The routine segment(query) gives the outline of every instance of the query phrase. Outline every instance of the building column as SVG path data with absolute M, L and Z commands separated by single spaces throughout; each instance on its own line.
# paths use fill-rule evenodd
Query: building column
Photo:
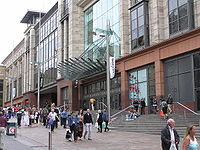
M 129 105 L 128 100 L 128 74 L 124 69 L 121 73 L 121 105 L 122 109 L 127 107 Z
M 63 46 L 64 52 L 64 57 L 63 55 L 64 60 L 67 59 L 68 59 L 68 21 L 66 20 L 64 20 L 64 34 L 63 32 L 64 36 L 63 44 L 64 48 Z
M 162 61 L 158 60 L 156 60 L 155 63 L 155 79 L 156 93 L 156 97 L 164 96 L 164 66 Z
M 121 56 L 125 56 L 129 54 L 130 54 L 131 50 L 130 41 L 129 43 L 130 33 L 129 28 L 130 13 L 128 9 L 129 9 L 129 1 L 123 0 L 121 0 L 120 3 L 120 25 L 121 41 Z M 119 34 L 118 36 L 120 36 Z

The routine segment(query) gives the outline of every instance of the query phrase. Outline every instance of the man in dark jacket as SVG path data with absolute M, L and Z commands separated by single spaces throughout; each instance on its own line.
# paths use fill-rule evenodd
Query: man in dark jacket
M 179 136 L 177 132 L 174 128 L 175 124 L 175 121 L 173 119 L 169 119 L 167 122 L 167 123 L 166 127 L 162 129 L 161 133 L 162 149 L 163 150 L 170 150 L 170 147 L 174 147 L 174 150 L 176 147 L 176 150 L 178 150 L 178 145 L 180 141 L 180 140 Z
M 90 115 L 90 111 L 88 108 L 87 111 L 85 115 L 83 117 L 83 121 L 85 126 L 85 130 L 84 137 L 85 138 L 88 133 L 88 140 L 92 140 L 91 137 L 91 130 L 93 122 L 92 117 L 91 113 Z

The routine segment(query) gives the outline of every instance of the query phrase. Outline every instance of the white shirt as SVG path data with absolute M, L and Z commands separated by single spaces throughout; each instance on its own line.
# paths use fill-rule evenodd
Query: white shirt
M 57 119 L 55 118 L 57 115 L 57 113 L 56 112 L 50 112 L 49 115 L 52 119 L 53 117 L 53 120 Z
M 175 138 L 173 128 L 172 128 L 169 126 L 170 135 L 172 143 L 171 142 L 170 150 L 172 146 L 173 148 L 171 149 L 176 149 L 175 140 Z

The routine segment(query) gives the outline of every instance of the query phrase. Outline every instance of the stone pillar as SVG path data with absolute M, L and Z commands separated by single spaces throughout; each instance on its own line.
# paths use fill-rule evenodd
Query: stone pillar
M 58 23 L 58 30 L 57 28 L 58 36 L 58 48 L 57 57 L 57 61 L 58 65 L 62 60 L 63 62 L 62 54 L 63 56 L 62 52 L 63 54 L 63 44 L 62 40 L 63 42 L 62 36 L 63 38 L 63 33 L 62 28 L 63 24 L 60 22 L 63 10 L 63 0 L 59 0 L 58 3 L 58 18 L 57 16 L 58 20 L 57 19 Z M 57 73 L 57 79 L 60 79 L 61 77 L 61 75 L 58 71 Z
M 121 105 L 122 109 L 127 107 L 129 105 L 128 100 L 128 73 L 124 70 L 122 70 L 121 75 Z
M 159 60 L 156 60 L 155 63 L 155 79 L 156 93 L 156 97 L 158 97 L 158 98 L 162 95 L 163 97 L 164 93 L 164 75 L 163 66 L 163 62 Z
M 63 44 L 64 48 L 63 46 L 64 51 L 63 55 L 64 54 L 63 58 L 65 59 L 63 60 L 68 59 L 68 21 L 66 20 L 64 20 L 64 35 Z
M 30 31 L 30 57 L 29 61 L 32 62 L 34 61 L 35 47 L 35 30 L 32 28 Z M 29 83 L 28 87 L 30 87 L 27 89 L 32 90 L 34 89 L 34 65 L 32 65 L 29 63 L 30 70 L 29 73 L 29 78 L 28 85 Z
M 118 35 L 121 37 L 121 56 L 125 56 L 131 53 L 131 49 L 129 41 L 130 32 L 129 30 L 130 24 L 129 26 L 130 18 L 130 13 L 128 9 L 129 7 L 129 1 L 125 0 L 121 0 L 120 3 L 120 34 L 122 35 Z
M 80 55 L 83 52 L 84 48 L 84 13 L 82 8 L 77 6 L 77 0 L 70 0 L 69 3 L 69 58 L 76 57 Z

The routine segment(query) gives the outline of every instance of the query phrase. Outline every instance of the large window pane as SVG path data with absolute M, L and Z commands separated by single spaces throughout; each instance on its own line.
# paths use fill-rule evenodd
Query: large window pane
M 138 19 L 138 26 L 140 26 L 144 25 L 144 16 L 140 16 Z
M 137 27 L 137 20 L 136 19 L 132 21 L 132 30 L 136 29 Z
M 194 78 L 195 84 L 195 88 L 200 88 L 200 70 L 196 70 L 198 71 L 194 71 Z
M 169 22 L 172 22 L 178 19 L 178 9 L 175 9 L 169 13 Z
M 187 15 L 187 4 L 184 5 L 180 7 L 179 8 L 179 18 L 183 17 Z
M 132 20 L 136 19 L 137 17 L 137 10 L 136 9 L 131 12 Z
M 187 3 L 189 1 L 187 0 L 178 0 L 178 5 L 179 7 Z
M 138 46 L 143 46 L 144 44 L 144 36 L 142 36 L 138 38 Z
M 193 56 L 194 68 L 195 69 L 200 69 L 200 54 L 196 54 Z
M 173 9 L 177 8 L 177 0 L 169 0 L 169 11 L 173 10 Z
M 144 13 L 143 5 L 139 7 L 138 10 L 138 16 L 142 16 Z
M 170 34 L 175 33 L 178 31 L 178 22 L 176 21 L 169 24 L 169 26 Z
M 131 41 L 131 45 L 132 49 L 138 48 L 137 47 L 137 39 Z
M 179 22 L 179 29 L 182 30 L 189 28 L 188 27 L 188 17 L 187 16 L 185 17 L 180 19 Z
M 136 39 L 137 37 L 137 29 L 136 29 L 132 31 L 132 39 Z
M 147 70 L 145 69 L 141 70 L 139 70 L 138 73 L 138 82 L 142 82 L 147 81 Z

